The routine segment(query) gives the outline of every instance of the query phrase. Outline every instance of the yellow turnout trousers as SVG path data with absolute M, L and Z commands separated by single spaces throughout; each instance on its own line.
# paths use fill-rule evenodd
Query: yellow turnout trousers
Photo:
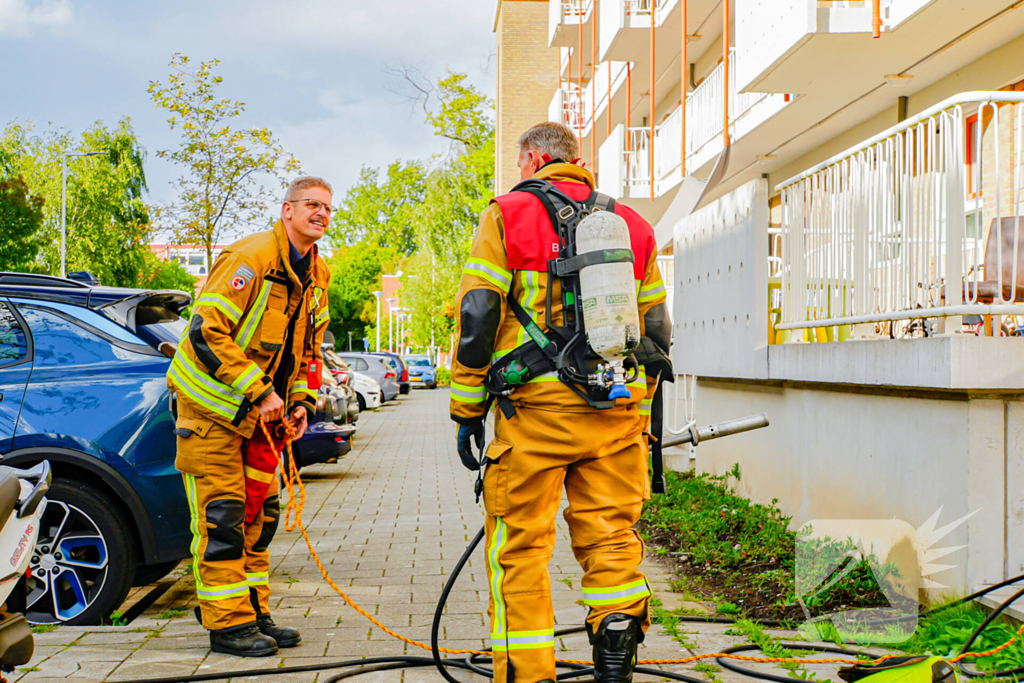
M 641 617 L 645 633 L 649 626 L 648 603 L 651 593 L 645 577 L 639 570 L 645 548 L 634 526 L 649 495 L 648 448 L 636 404 L 603 411 L 540 408 L 517 405 L 516 415 L 509 421 L 497 411 L 494 440 L 487 448 L 488 463 L 484 478 L 486 521 L 486 556 L 490 593 L 489 611 L 496 683 L 530 683 L 555 678 L 554 618 L 548 569 L 556 537 L 556 517 L 564 484 L 569 504 L 564 514 L 569 527 L 574 555 L 585 572 L 582 582 L 583 601 L 591 609 L 586 622 L 594 631 L 608 614 L 621 613 Z
M 218 630 L 254 622 L 257 616 L 253 603 L 258 604 L 261 615 L 269 615 L 269 544 L 276 531 L 279 518 L 279 496 L 277 476 L 269 475 L 272 480 L 262 511 L 251 524 L 245 524 L 245 491 L 241 436 L 209 420 L 179 417 L 177 423 L 177 469 L 182 472 L 191 514 L 193 569 L 205 629 Z

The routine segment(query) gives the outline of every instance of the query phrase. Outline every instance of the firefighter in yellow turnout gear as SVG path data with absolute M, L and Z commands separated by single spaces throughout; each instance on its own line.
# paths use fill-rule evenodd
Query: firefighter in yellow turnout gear
M 327 295 L 329 272 L 314 243 L 323 236 L 331 215 L 331 188 L 323 179 L 304 177 L 291 183 L 274 230 L 254 234 L 228 246 L 214 264 L 168 372 L 168 383 L 176 395 L 177 468 L 183 476 L 191 514 L 193 568 L 204 627 L 210 630 L 212 650 L 242 656 L 264 656 L 302 640 L 295 629 L 275 625 L 269 614 L 269 545 L 275 533 L 280 513 L 275 473 L 276 458 L 261 469 L 243 464 L 243 452 L 262 418 L 268 425 L 284 419 L 300 438 L 315 411 L 322 360 L 320 348 L 329 317 Z M 258 501 L 246 524 L 247 480 L 271 484 L 260 509 Z
M 554 623 L 548 568 L 556 536 L 555 520 L 564 486 L 569 504 L 564 514 L 570 529 L 573 552 L 583 569 L 582 598 L 589 609 L 587 627 L 594 649 L 597 680 L 603 683 L 631 682 L 637 647 L 650 623 L 648 605 L 652 593 L 640 568 L 645 546 L 633 528 L 650 493 L 646 431 L 655 382 L 641 370 L 628 386 L 629 398 L 619 398 L 611 408 L 597 409 L 552 372 L 531 374 L 506 397 L 514 412 L 495 410 L 495 437 L 486 450 L 483 495 L 486 512 L 486 557 L 490 594 L 491 645 L 494 652 L 495 681 L 525 683 L 555 680 Z M 548 214 L 537 197 L 514 191 L 495 200 L 483 214 L 462 278 L 456 309 L 459 313 L 458 345 L 452 365 L 451 416 L 459 425 L 459 451 L 467 468 L 476 469 L 470 441 L 481 442 L 489 391 L 484 385 L 494 364 L 532 339 L 520 316 L 525 315 L 543 331 L 553 324 L 565 325 L 560 280 L 548 278 L 547 261 L 558 256 L 557 237 Z M 564 160 L 578 157 L 576 135 L 557 123 L 538 124 L 520 138 L 520 165 L 524 177 L 546 180 L 577 202 L 591 194 L 595 184 L 591 172 Z M 653 229 L 635 213 L 620 204 L 613 210 L 630 225 L 642 333 L 668 349 L 670 329 L 665 303 L 665 290 L 657 266 Z M 549 282 L 552 287 L 551 320 L 546 320 Z M 518 372 L 524 369 L 514 362 L 504 367 Z

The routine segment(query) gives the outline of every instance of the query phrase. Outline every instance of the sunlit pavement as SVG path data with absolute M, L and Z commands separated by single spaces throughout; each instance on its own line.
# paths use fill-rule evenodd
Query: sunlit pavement
M 361 417 L 352 452 L 339 463 L 304 469 L 307 496 L 303 520 L 330 575 L 354 600 L 388 626 L 409 637 L 427 642 L 435 604 L 447 576 L 483 521 L 482 508 L 474 503 L 473 478 L 462 466 L 454 448 L 454 428 L 448 417 L 448 391 L 420 389 Z M 36 683 L 56 679 L 88 681 L 117 680 L 299 665 L 372 656 L 425 654 L 386 635 L 351 608 L 324 582 L 298 531 L 283 532 L 283 525 L 271 547 L 272 611 L 277 623 L 301 629 L 303 644 L 266 658 L 244 659 L 209 653 L 207 635 L 190 613 L 196 601 L 189 571 L 165 596 L 129 625 L 112 627 L 65 627 L 36 636 L 36 659 L 10 678 Z M 487 646 L 487 585 L 482 549 L 478 549 L 450 597 L 443 632 L 446 647 L 482 649 Z M 584 623 L 579 580 L 582 573 L 572 555 L 565 523 L 559 514 L 559 538 L 551 569 L 557 628 Z M 723 633 L 728 626 L 686 624 L 690 646 L 685 649 L 655 626 L 642 647 L 641 659 L 680 658 L 697 651 L 714 651 L 739 641 Z M 361 681 L 441 681 L 437 671 L 419 669 L 371 673 L 354 679 Z M 668 590 L 669 575 L 650 557 L 643 566 L 656 593 L 667 607 L 679 604 Z M 556 640 L 557 656 L 573 659 L 591 659 L 585 634 L 577 633 Z M 338 671 L 271 676 L 267 680 L 317 681 L 330 677 Z M 484 680 L 460 671 L 463 680 Z

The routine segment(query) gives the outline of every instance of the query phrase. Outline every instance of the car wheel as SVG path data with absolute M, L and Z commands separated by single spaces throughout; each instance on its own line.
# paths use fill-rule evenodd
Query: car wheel
M 380 404 L 382 405 L 384 404 L 386 400 L 383 391 L 380 394 Z
M 56 478 L 47 495 L 48 502 L 42 517 L 35 548 L 32 555 L 26 589 L 26 618 L 33 623 L 45 624 L 96 625 L 120 607 L 133 583 L 137 561 L 134 537 L 115 501 L 88 484 Z
M 433 390 L 436 389 L 437 389 L 437 384 L 436 382 L 429 384 L 429 389 Z
M 360 412 L 364 412 L 366 409 L 366 404 L 365 400 L 361 394 L 357 396 L 357 401 Z
M 166 576 L 180 564 L 180 560 L 173 560 L 171 561 L 148 565 L 139 565 L 137 566 L 133 583 L 133 587 L 145 586 L 158 581 Z

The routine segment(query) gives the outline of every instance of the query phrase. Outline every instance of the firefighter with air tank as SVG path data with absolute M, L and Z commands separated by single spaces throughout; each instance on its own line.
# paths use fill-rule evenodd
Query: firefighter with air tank
M 300 643 L 298 630 L 276 625 L 269 615 L 269 545 L 275 533 L 280 515 L 276 470 L 286 424 L 293 438 L 300 438 L 316 408 L 322 361 L 320 347 L 329 318 L 327 298 L 329 271 L 316 246 L 328 226 L 332 212 L 330 184 L 319 178 L 301 177 L 291 183 L 281 207 L 281 218 L 271 230 L 251 235 L 227 247 L 213 265 L 168 372 L 168 383 L 176 395 L 177 469 L 182 472 L 191 514 L 193 569 L 200 606 L 197 615 L 209 631 L 213 651 L 242 656 L 263 656 Z M 269 427 L 270 441 L 259 422 Z
M 579 165 L 576 135 L 560 123 L 540 123 L 524 133 L 519 141 L 519 166 L 524 180 L 509 193 L 494 199 L 482 216 L 457 296 L 458 342 L 452 366 L 451 417 L 458 425 L 458 451 L 467 468 L 483 471 L 481 488 L 486 511 L 486 557 L 490 594 L 489 616 L 496 682 L 533 683 L 555 680 L 554 623 L 548 567 L 555 541 L 555 520 L 564 486 L 569 503 L 565 513 L 575 556 L 583 568 L 582 593 L 589 610 L 586 626 L 594 652 L 596 680 L 602 683 L 631 682 L 638 646 L 650 624 L 650 587 L 639 568 L 645 548 L 634 527 L 650 494 L 648 432 L 660 432 L 660 424 L 650 428 L 652 407 L 660 423 L 656 391 L 673 374 L 667 357 L 671 332 L 653 228 L 634 211 L 595 191 L 594 176 Z M 494 438 L 479 459 L 473 449 L 482 445 L 485 416 L 494 402 Z

